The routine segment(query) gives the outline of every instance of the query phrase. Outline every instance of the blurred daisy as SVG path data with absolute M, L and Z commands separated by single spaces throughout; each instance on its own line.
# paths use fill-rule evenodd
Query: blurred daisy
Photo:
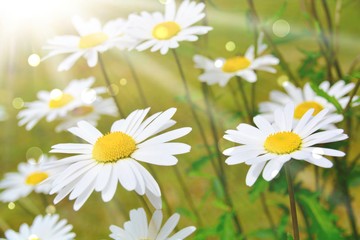
M 99 119 L 100 119 L 101 115 L 115 116 L 119 115 L 117 109 L 113 99 L 110 98 L 106 99 L 102 99 L 101 97 L 97 97 L 95 101 L 91 104 L 87 104 L 77 107 L 70 111 L 68 113 L 63 119 L 61 119 L 62 122 L 54 129 L 58 132 L 66 130 L 71 127 L 75 127 L 78 122 L 83 120 L 89 122 L 91 125 L 96 126 Z
M 49 122 L 53 121 L 58 118 L 64 118 L 68 113 L 90 101 L 91 102 L 93 100 L 88 98 L 88 95 L 92 95 L 92 97 L 95 101 L 96 94 L 105 92 L 106 88 L 103 87 L 92 89 L 91 88 L 95 80 L 92 76 L 86 79 L 76 80 L 71 81 L 68 85 L 63 91 L 59 89 L 54 89 L 50 92 L 46 91 L 42 91 L 38 92 L 37 96 L 39 100 L 25 104 L 26 109 L 20 111 L 18 115 L 19 121 L 19 126 L 22 126 L 26 124 L 26 130 L 31 130 L 42 118 L 46 117 L 46 120 Z
M 7 118 L 8 117 L 4 107 L 2 106 L 0 106 L 0 121 L 5 121 Z
M 4 179 L 0 181 L 0 189 L 4 189 L 0 194 L 0 201 L 5 202 L 12 202 L 16 201 L 21 198 L 29 195 L 33 191 L 37 193 L 41 193 L 48 194 L 50 190 L 51 184 L 42 182 L 54 173 L 52 171 L 44 170 L 41 165 L 46 162 L 52 162 L 56 160 L 54 157 L 48 157 L 42 154 L 37 163 L 34 159 L 30 159 L 27 163 L 20 163 L 18 166 L 18 172 L 6 173 Z
M 128 29 L 128 34 L 138 40 L 140 44 L 136 48 L 137 50 L 142 51 L 151 48 L 151 52 L 160 51 L 163 55 L 167 53 L 169 49 L 177 48 L 180 41 L 198 41 L 198 35 L 202 35 L 213 29 L 212 27 L 204 26 L 191 26 L 205 17 L 203 11 L 206 6 L 202 3 L 196 3 L 195 1 L 183 0 L 178 9 L 176 9 L 176 5 L 174 0 L 167 0 L 165 6 L 165 13 L 155 12 L 151 14 L 147 12 L 141 12 L 140 15 L 131 14 L 128 21 L 129 25 Z
M 173 108 L 155 114 L 144 120 L 150 108 L 143 110 L 137 110 L 133 112 L 126 118 L 114 122 L 109 133 L 104 135 L 89 123 L 84 121 L 79 122 L 77 127 L 70 128 L 69 131 L 87 142 L 79 144 L 68 143 L 53 145 L 51 152 L 55 153 L 76 154 L 47 165 L 50 168 L 62 166 L 66 169 L 58 174 L 54 179 L 50 194 L 57 193 L 54 203 L 58 202 L 68 195 L 70 200 L 76 199 L 73 209 L 78 210 L 85 202 L 93 191 L 101 192 L 102 199 L 106 202 L 111 200 L 115 193 L 118 181 L 128 191 L 134 190 L 141 195 L 146 194 L 156 208 L 161 208 L 158 201 L 153 202 L 161 196 L 158 184 L 151 175 L 138 161 L 153 164 L 166 166 L 175 165 L 178 160 L 174 155 L 190 152 L 190 145 L 170 141 L 182 137 L 190 132 L 192 128 L 182 128 L 163 133 L 154 137 L 151 137 L 171 127 L 176 122 L 171 119 L 177 110 Z
M 254 70 L 267 71 L 265 72 L 275 73 L 276 69 L 271 66 L 279 64 L 279 59 L 274 56 L 269 54 L 265 55 L 262 55 L 268 46 L 262 42 L 263 34 L 260 34 L 258 41 L 257 57 L 255 59 L 255 53 L 254 46 L 252 45 L 248 48 L 244 56 L 236 56 L 225 59 L 226 58 L 217 58 L 216 60 L 212 60 L 206 57 L 199 55 L 195 55 L 193 59 L 195 63 L 195 67 L 204 70 L 204 73 L 199 76 L 200 81 L 205 82 L 210 85 L 218 84 L 222 87 L 224 87 L 232 77 L 237 76 L 242 78 L 249 82 L 257 82 L 257 76 Z
M 130 221 L 125 222 L 124 229 L 111 224 L 110 229 L 111 232 L 110 237 L 116 240 L 144 240 L 142 239 L 151 240 L 180 240 L 184 239 L 194 232 L 196 228 L 192 226 L 184 228 L 176 233 L 170 237 L 169 236 L 175 228 L 178 223 L 180 216 L 176 213 L 171 216 L 166 222 L 163 227 L 161 227 L 163 216 L 160 210 L 155 211 L 148 225 L 148 222 L 146 214 L 143 208 L 139 208 L 130 211 Z
M 71 231 L 73 227 L 72 225 L 68 224 L 66 219 L 59 220 L 59 215 L 48 215 L 44 216 L 38 215 L 34 220 L 31 226 L 25 223 L 20 226 L 19 233 L 12 230 L 6 230 L 5 235 L 6 239 L 11 240 L 71 240 L 75 238 L 76 234 Z
M 343 133 L 343 129 L 336 129 L 316 132 L 324 126 L 337 120 L 337 116 L 324 118 L 328 111 L 327 109 L 320 111 L 316 116 L 312 116 L 314 109 L 308 110 L 295 125 L 293 124 L 294 118 L 294 105 L 290 103 L 283 108 L 275 110 L 274 115 L 275 122 L 272 124 L 260 115 L 253 118 L 256 127 L 246 124 L 239 124 L 236 130 L 227 130 L 224 138 L 231 141 L 242 145 L 226 149 L 223 153 L 228 157 L 226 163 L 230 165 L 244 163 L 251 165 L 246 177 L 246 185 L 251 186 L 254 184 L 263 169 L 263 178 L 268 181 L 272 180 L 279 172 L 284 164 L 291 159 L 299 160 L 303 160 L 318 166 L 326 168 L 330 168 L 334 164 L 323 156 L 343 157 L 345 155 L 343 152 L 333 149 L 321 147 L 315 147 L 314 145 L 338 141 L 347 139 L 347 135 Z
M 50 51 L 42 60 L 61 54 L 70 54 L 58 67 L 58 71 L 65 71 L 70 69 L 79 58 L 83 56 L 87 61 L 88 66 L 92 67 L 96 66 L 98 59 L 98 53 L 102 53 L 115 46 L 123 49 L 128 47 L 134 45 L 134 40 L 124 34 L 126 26 L 126 21 L 122 19 L 118 19 L 108 22 L 102 27 L 100 22 L 97 18 L 92 18 L 87 21 L 82 20 L 80 17 L 76 16 L 72 19 L 73 24 L 79 35 L 70 35 L 58 36 L 48 41 L 43 49 Z
M 313 115 L 314 116 L 324 109 L 328 109 L 328 115 L 333 115 L 336 113 L 336 109 L 333 104 L 329 102 L 324 98 L 317 95 L 311 88 L 309 83 L 305 84 L 303 89 L 295 87 L 292 83 L 288 82 L 284 82 L 283 86 L 287 94 L 275 90 L 270 93 L 270 102 L 264 102 L 259 104 L 260 111 L 264 117 L 271 121 L 273 120 L 273 112 L 277 109 L 282 108 L 288 103 L 292 101 L 295 105 L 294 119 L 298 120 L 310 109 L 314 109 Z M 321 83 L 319 87 L 326 92 L 331 96 L 335 97 L 341 106 L 345 108 L 348 103 L 350 98 L 347 94 L 354 88 L 355 84 L 351 83 L 347 84 L 342 80 L 340 80 L 330 87 L 330 83 L 327 81 Z M 334 124 L 327 126 L 327 128 L 334 128 Z M 356 101 L 358 97 L 357 96 L 353 98 L 353 101 Z M 341 121 L 343 117 L 338 117 L 339 121 Z

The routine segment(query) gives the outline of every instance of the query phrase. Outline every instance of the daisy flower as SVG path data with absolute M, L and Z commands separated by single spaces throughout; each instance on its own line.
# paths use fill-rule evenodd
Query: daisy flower
M 97 97 L 93 103 L 89 104 L 85 104 L 81 106 L 77 107 L 70 111 L 68 113 L 62 120 L 62 122 L 54 129 L 58 132 L 66 130 L 71 127 L 75 127 L 77 123 L 82 120 L 89 122 L 91 125 L 96 126 L 99 119 L 101 115 L 116 116 L 118 115 L 116 106 L 115 105 L 114 100 L 110 98 L 106 99 L 102 99 L 101 97 Z
M 151 52 L 160 51 L 163 55 L 167 53 L 169 49 L 173 49 L 178 47 L 180 41 L 198 41 L 198 35 L 202 35 L 212 30 L 212 27 L 204 26 L 192 26 L 205 17 L 205 13 L 203 13 L 205 6 L 203 3 L 196 3 L 195 1 L 183 0 L 178 9 L 176 9 L 176 4 L 174 0 L 167 0 L 165 6 L 165 13 L 163 14 L 159 12 L 150 13 L 146 12 L 141 12 L 140 15 L 132 14 L 129 16 L 128 21 L 129 27 L 127 28 L 128 34 L 139 41 L 139 44 L 135 47 L 139 52 L 151 48 Z
M 53 171 L 43 170 L 42 164 L 48 162 L 52 162 L 56 160 L 54 157 L 49 157 L 42 155 L 37 162 L 33 159 L 31 159 L 25 163 L 20 163 L 18 166 L 18 172 L 6 173 L 4 179 L 0 181 L 0 189 L 4 189 L 0 194 L 0 201 L 5 202 L 12 202 L 16 201 L 21 198 L 29 195 L 33 191 L 37 193 L 41 193 L 48 194 L 50 190 L 51 184 L 43 182 L 46 179 L 53 174 Z
M 267 71 L 265 72 L 275 73 L 276 69 L 271 66 L 279 64 L 279 59 L 274 56 L 270 54 L 262 55 L 268 46 L 262 42 L 263 34 L 260 34 L 258 41 L 257 57 L 255 59 L 255 52 L 253 44 L 248 48 L 244 56 L 236 56 L 225 59 L 226 58 L 219 58 L 212 60 L 206 57 L 199 55 L 195 55 L 193 59 L 195 63 L 195 67 L 204 70 L 204 73 L 199 76 L 199 80 L 208 84 L 211 85 L 218 83 L 221 87 L 224 87 L 232 77 L 237 76 L 242 78 L 251 83 L 257 81 L 257 76 L 254 70 Z
M 272 124 L 262 116 L 257 116 L 253 118 L 256 127 L 246 124 L 242 124 L 238 125 L 236 130 L 227 130 L 224 138 L 231 141 L 242 145 L 226 149 L 223 153 L 228 157 L 226 163 L 230 165 L 244 163 L 251 165 L 246 177 L 246 183 L 249 187 L 253 185 L 262 171 L 263 178 L 268 181 L 272 180 L 279 172 L 284 164 L 291 159 L 299 160 L 303 160 L 318 166 L 326 168 L 330 168 L 334 164 L 323 156 L 343 157 L 345 154 L 340 151 L 328 148 L 320 147 L 316 147 L 316 145 L 326 143 L 339 141 L 347 139 L 347 135 L 343 133 L 343 129 L 337 129 L 315 132 L 328 124 L 337 121 L 340 116 L 325 117 L 329 109 L 324 109 L 315 116 L 312 116 L 314 109 L 308 110 L 295 125 L 293 124 L 294 118 L 294 105 L 290 103 L 283 108 L 275 110 L 274 115 L 275 122 Z
M 25 223 L 20 226 L 19 232 L 15 232 L 14 230 L 7 230 L 5 233 L 5 237 L 9 240 L 71 240 L 75 238 L 76 234 L 71 231 L 73 227 L 72 225 L 68 224 L 66 219 L 59 220 L 59 215 L 50 215 L 42 216 L 40 215 L 36 216 L 31 226 Z
M 70 200 L 76 199 L 73 207 L 77 211 L 85 202 L 94 190 L 100 192 L 104 202 L 110 201 L 114 196 L 118 182 L 128 191 L 134 190 L 141 195 L 146 194 L 156 208 L 161 208 L 158 201 L 152 201 L 160 198 L 161 194 L 158 184 L 151 175 L 139 162 L 144 162 L 152 164 L 166 166 L 175 165 L 178 160 L 174 155 L 190 152 L 190 145 L 170 141 L 182 137 L 190 132 L 191 128 L 180 128 L 157 135 L 176 123 L 171 119 L 177 110 L 173 108 L 155 114 L 144 120 L 150 108 L 143 110 L 137 110 L 133 112 L 125 119 L 119 120 L 113 123 L 109 133 L 104 135 L 89 123 L 84 121 L 78 122 L 77 126 L 67 130 L 88 143 L 66 143 L 54 145 L 51 152 L 55 153 L 76 154 L 61 160 L 48 164 L 48 168 L 59 167 L 67 168 L 59 172 L 54 178 L 50 194 L 58 193 L 54 200 L 55 204 L 68 195 Z
M 276 90 L 270 93 L 270 102 L 264 102 L 259 104 L 259 110 L 262 115 L 266 118 L 271 121 L 273 120 L 273 112 L 277 109 L 282 108 L 288 103 L 292 101 L 295 105 L 294 119 L 298 120 L 310 109 L 314 109 L 313 115 L 315 115 L 325 108 L 329 110 L 327 115 L 333 115 L 336 113 L 336 109 L 333 104 L 329 102 L 324 98 L 317 95 L 311 88 L 309 83 L 305 84 L 303 89 L 295 87 L 292 83 L 286 81 L 283 85 L 286 93 L 281 92 Z M 344 109 L 348 103 L 350 98 L 347 94 L 355 87 L 355 84 L 353 83 L 346 84 L 344 80 L 340 80 L 330 87 L 330 83 L 327 81 L 322 82 L 319 86 L 319 88 L 325 91 L 329 96 L 333 96 L 339 103 Z M 336 127 L 332 124 L 327 126 L 330 128 L 334 128 Z M 357 96 L 353 98 L 353 101 L 356 101 L 358 97 Z M 338 118 L 340 122 L 343 118 Z
M 110 21 L 103 26 L 103 27 L 98 19 L 92 18 L 86 22 L 79 17 L 75 16 L 72 20 L 74 26 L 78 33 L 78 35 L 70 35 L 58 36 L 48 41 L 43 49 L 50 51 L 42 60 L 61 54 L 71 54 L 66 59 L 62 61 L 58 67 L 58 71 L 64 71 L 69 70 L 80 57 L 84 57 L 87 61 L 88 66 L 92 67 L 96 66 L 98 59 L 98 54 L 106 51 L 110 48 L 116 46 L 122 49 L 127 48 L 134 45 L 134 40 L 128 36 L 124 34 L 126 26 L 126 21 L 122 19 L 118 19 Z
M 19 126 L 26 125 L 26 130 L 31 130 L 41 119 L 45 117 L 48 122 L 53 121 L 58 118 L 63 118 L 70 112 L 79 107 L 84 105 L 84 103 L 93 101 L 88 98 L 96 98 L 96 94 L 102 93 L 106 91 L 106 88 L 102 87 L 91 89 L 91 87 L 95 81 L 94 77 L 90 77 L 86 79 L 76 80 L 71 81 L 68 85 L 64 90 L 54 89 L 50 92 L 46 91 L 41 91 L 37 93 L 38 100 L 33 102 L 25 103 L 26 109 L 20 111 L 18 115 L 19 121 Z
M 196 228 L 192 226 L 184 228 L 176 233 L 170 237 L 169 236 L 174 229 L 178 223 L 180 215 L 176 213 L 171 216 L 166 222 L 163 227 L 161 227 L 163 216 L 160 210 L 155 211 L 148 225 L 148 222 L 146 214 L 143 208 L 135 209 L 130 211 L 130 221 L 125 222 L 124 229 L 111 224 L 110 229 L 111 232 L 110 237 L 116 240 L 144 240 L 142 239 L 151 240 L 180 240 L 184 239 L 194 232 Z

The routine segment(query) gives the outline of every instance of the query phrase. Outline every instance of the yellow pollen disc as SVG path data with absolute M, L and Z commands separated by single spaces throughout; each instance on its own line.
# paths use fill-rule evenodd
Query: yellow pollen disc
M 249 67 L 251 63 L 247 58 L 241 56 L 237 56 L 235 57 L 234 57 L 226 59 L 225 63 L 223 64 L 222 69 L 225 72 L 234 72 L 245 69 Z
M 71 102 L 74 98 L 73 96 L 69 94 L 64 93 L 59 96 L 60 97 L 52 98 L 49 102 L 49 107 L 52 108 L 60 108 L 66 105 Z
M 94 110 L 95 109 L 91 106 L 81 106 L 76 108 L 71 111 L 71 115 L 75 117 L 79 117 L 87 115 L 93 112 Z
M 276 154 L 288 154 L 300 149 L 302 142 L 300 136 L 295 133 L 291 132 L 280 132 L 269 135 L 266 139 L 264 145 L 264 147 L 268 152 Z
M 97 46 L 105 42 L 109 38 L 108 35 L 102 32 L 97 32 L 99 33 L 94 33 L 83 36 L 80 38 L 79 47 L 83 49 L 90 48 Z
M 159 40 L 167 40 L 178 34 L 178 33 L 181 29 L 181 28 L 176 22 L 170 21 L 166 21 L 168 22 L 163 22 L 155 26 L 152 32 L 153 37 Z
M 34 172 L 30 174 L 26 177 L 25 183 L 29 185 L 36 185 L 43 181 L 44 180 L 48 178 L 48 174 L 44 172 L 36 171 L 38 172 Z
M 294 117 L 297 119 L 301 119 L 301 118 L 308 110 L 312 108 L 314 109 L 313 116 L 317 115 L 322 109 L 323 111 L 323 106 L 322 106 L 318 103 L 314 101 L 306 101 L 296 106 L 294 113 Z
M 121 159 L 129 157 L 136 149 L 136 144 L 134 139 L 130 136 L 124 133 L 120 132 L 113 132 L 99 138 L 94 145 L 92 155 L 94 159 L 100 162 L 114 162 Z

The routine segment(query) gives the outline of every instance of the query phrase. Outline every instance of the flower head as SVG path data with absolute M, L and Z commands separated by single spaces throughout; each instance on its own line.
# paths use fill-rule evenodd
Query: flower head
M 18 115 L 20 126 L 25 125 L 27 130 L 31 130 L 44 116 L 48 122 L 54 121 L 56 119 L 60 119 L 64 118 L 81 107 L 85 106 L 94 107 L 92 105 L 97 97 L 96 95 L 105 92 L 107 88 L 101 87 L 92 89 L 91 87 L 96 80 L 92 77 L 86 79 L 76 80 L 72 80 L 64 90 L 54 89 L 50 92 L 46 91 L 41 91 L 37 94 L 39 100 L 25 104 L 26 109 L 20 111 Z M 91 93 L 93 99 L 89 99 L 89 93 Z M 96 100 L 100 102 L 100 99 Z
M 259 57 L 255 57 L 255 52 L 253 44 L 248 48 L 244 56 L 236 56 L 225 59 L 226 58 L 217 58 L 216 60 L 212 60 L 206 57 L 199 55 L 195 55 L 193 59 L 195 63 L 195 67 L 204 70 L 204 73 L 199 76 L 200 81 L 208 83 L 210 85 L 218 83 L 221 87 L 225 86 L 232 77 L 237 76 L 242 78 L 249 82 L 253 82 L 257 81 L 257 76 L 255 70 L 265 71 L 273 73 L 277 71 L 271 66 L 279 64 L 279 59 L 269 54 L 260 56 L 266 50 L 267 46 L 262 43 L 263 34 L 260 34 L 258 41 L 258 45 L 257 54 Z
M 128 21 L 129 25 L 127 33 L 139 41 L 139 43 L 135 48 L 140 51 L 150 48 L 152 52 L 159 51 L 163 55 L 167 53 L 169 49 L 177 48 L 180 41 L 198 41 L 198 35 L 202 35 L 213 29 L 212 27 L 204 26 L 192 26 L 206 16 L 203 12 L 205 5 L 202 3 L 197 3 L 194 1 L 184 0 L 180 5 L 178 9 L 176 9 L 176 5 L 174 0 L 167 0 L 165 7 L 165 13 L 156 12 L 151 14 L 147 12 L 143 12 L 139 15 L 131 14 Z
M 313 114 L 314 116 L 324 109 L 328 109 L 328 113 L 327 116 L 338 116 L 338 121 L 342 121 L 342 117 L 336 113 L 336 109 L 333 104 L 324 98 L 316 94 L 312 89 L 309 83 L 305 83 L 303 89 L 295 87 L 291 82 L 285 82 L 283 86 L 287 94 L 275 90 L 270 93 L 270 101 L 261 103 L 259 105 L 259 109 L 263 116 L 273 122 L 273 113 L 276 109 L 280 109 L 290 102 L 292 102 L 295 106 L 294 117 L 297 122 L 309 109 L 314 109 Z M 334 85 L 330 87 L 330 83 L 326 81 L 323 82 L 318 86 L 329 95 L 335 98 L 343 108 L 348 104 L 350 97 L 346 95 L 356 86 L 352 83 L 346 84 L 343 80 L 339 80 Z M 334 124 L 332 124 L 323 127 L 328 128 L 335 128 Z M 357 96 L 352 99 L 356 102 Z
M 245 163 L 251 166 L 246 177 L 246 184 L 252 186 L 264 168 L 263 175 L 265 180 L 270 181 L 278 174 L 284 164 L 291 159 L 303 160 L 318 166 L 326 168 L 330 168 L 334 164 L 323 156 L 332 156 L 341 157 L 345 155 L 343 152 L 333 149 L 322 147 L 316 147 L 317 144 L 321 144 L 343 140 L 347 138 L 342 129 L 336 129 L 316 132 L 328 124 L 338 120 L 335 118 L 326 118 L 327 109 L 320 111 L 316 116 L 312 116 L 314 109 L 308 110 L 295 125 L 293 124 L 294 118 L 294 106 L 290 103 L 283 108 L 275 110 L 274 115 L 274 123 L 272 124 L 262 116 L 257 116 L 253 118 L 256 127 L 246 124 L 239 124 L 236 130 L 227 130 L 224 138 L 242 145 L 226 149 L 223 153 L 228 156 L 226 163 L 230 165 L 241 163 Z
M 29 195 L 33 191 L 37 193 L 41 193 L 48 194 L 50 190 L 51 184 L 43 181 L 47 179 L 53 174 L 53 171 L 43 170 L 42 164 L 48 162 L 52 162 L 56 160 L 54 157 L 49 157 L 42 155 L 37 162 L 33 159 L 31 159 L 25 163 L 20 163 L 18 166 L 18 172 L 13 172 L 5 174 L 5 178 L 0 181 L 0 189 L 4 189 L 0 194 L 0 201 L 5 202 L 11 202 L 16 201 L 21 198 Z
M 180 216 L 176 213 L 171 216 L 166 222 L 162 228 L 161 225 L 163 217 L 161 210 L 155 211 L 149 223 L 147 219 L 146 214 L 143 208 L 139 208 L 130 211 L 130 221 L 125 222 L 124 229 L 111 224 L 110 228 L 111 232 L 110 237 L 116 240 L 174 240 L 180 240 L 184 239 L 194 232 L 196 228 L 192 226 L 184 228 L 173 235 L 171 237 L 169 236 L 176 226 L 179 220 Z
M 158 184 L 151 175 L 139 162 L 166 166 L 175 165 L 178 160 L 174 155 L 190 152 L 190 145 L 170 141 L 182 137 L 190 132 L 192 128 L 181 128 L 156 135 L 170 127 L 175 123 L 171 118 L 177 109 L 172 108 L 162 112 L 157 113 L 144 120 L 150 109 L 133 111 L 127 118 L 114 122 L 109 133 L 104 135 L 89 123 L 84 121 L 78 122 L 77 127 L 70 128 L 69 131 L 87 142 L 78 144 L 68 143 L 53 145 L 51 152 L 55 153 L 76 154 L 47 165 L 48 168 L 61 167 L 66 169 L 55 176 L 50 194 L 57 193 L 54 203 L 58 202 L 70 193 L 69 199 L 76 199 L 73 209 L 78 210 L 85 202 L 93 191 L 101 192 L 102 199 L 106 202 L 111 200 L 115 193 L 118 181 L 128 191 L 134 190 L 141 195 L 146 194 L 156 208 L 161 208 L 158 201 L 161 194 Z
M 75 233 L 71 232 L 72 228 L 72 225 L 68 224 L 66 219 L 59 220 L 59 215 L 49 215 L 43 216 L 39 215 L 35 217 L 35 218 L 31 226 L 25 223 L 20 226 L 19 233 L 12 230 L 7 230 L 5 233 L 5 237 L 10 240 L 71 240 L 75 238 Z
M 103 26 L 103 27 L 98 19 L 92 18 L 86 22 L 79 17 L 75 16 L 72 21 L 74 26 L 78 33 L 78 35 L 70 35 L 58 36 L 52 39 L 48 40 L 47 44 L 43 47 L 46 50 L 51 51 L 42 60 L 61 54 L 70 54 L 58 67 L 58 71 L 64 71 L 69 70 L 80 57 L 84 57 L 87 61 L 88 66 L 92 67 L 96 66 L 98 59 L 98 53 L 102 53 L 115 46 L 116 46 L 122 49 L 130 47 L 134 44 L 134 40 L 124 34 L 126 26 L 126 21 L 122 19 L 118 19 L 110 21 Z

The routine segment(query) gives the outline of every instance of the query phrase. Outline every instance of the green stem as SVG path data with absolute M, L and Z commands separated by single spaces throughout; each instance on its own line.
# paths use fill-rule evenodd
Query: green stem
M 124 117 L 125 115 L 118 102 L 116 96 L 116 94 L 113 88 L 109 78 L 103 62 L 101 54 L 99 54 L 99 64 L 104 78 L 109 92 L 115 103 L 117 108 L 120 115 L 120 117 Z
M 215 118 L 212 109 L 209 97 L 209 89 L 206 83 L 202 83 L 202 89 L 205 100 L 207 114 L 209 117 L 212 134 L 214 139 L 216 152 L 220 171 L 220 175 L 218 177 L 223 187 L 225 195 L 225 198 L 226 202 L 231 209 L 235 209 L 234 206 L 232 199 L 231 199 L 229 191 L 223 164 L 224 160 L 222 158 L 222 154 L 219 147 L 219 139 L 217 133 L 218 132 L 216 127 Z M 233 220 L 235 224 L 237 230 L 240 235 L 243 231 L 241 225 L 240 220 L 235 211 L 233 215 Z
M 271 228 L 273 232 L 275 239 L 278 239 L 278 234 L 276 230 L 277 228 L 275 224 L 269 209 L 267 204 L 266 201 L 266 197 L 264 193 L 261 193 L 260 196 L 261 203 L 266 216 L 269 222 Z
M 288 163 L 286 164 L 285 165 L 285 170 L 287 181 L 288 186 L 288 190 L 290 205 L 290 209 L 291 213 L 293 230 L 293 234 L 294 240 L 299 240 L 299 231 L 297 215 L 296 209 L 296 205 L 294 192 L 292 178 L 291 174 L 291 170 L 289 166 L 289 163 Z
M 143 106 L 146 107 L 150 106 L 149 105 L 145 96 L 144 92 L 140 83 L 140 81 L 136 72 L 134 66 L 131 61 L 127 53 L 123 53 L 123 55 L 128 65 L 133 78 L 138 92 Z
M 253 122 L 252 121 L 252 116 L 250 106 L 247 99 L 244 87 L 242 81 L 243 80 L 239 77 L 237 77 L 236 76 L 238 85 L 243 101 L 247 114 L 249 123 Z

